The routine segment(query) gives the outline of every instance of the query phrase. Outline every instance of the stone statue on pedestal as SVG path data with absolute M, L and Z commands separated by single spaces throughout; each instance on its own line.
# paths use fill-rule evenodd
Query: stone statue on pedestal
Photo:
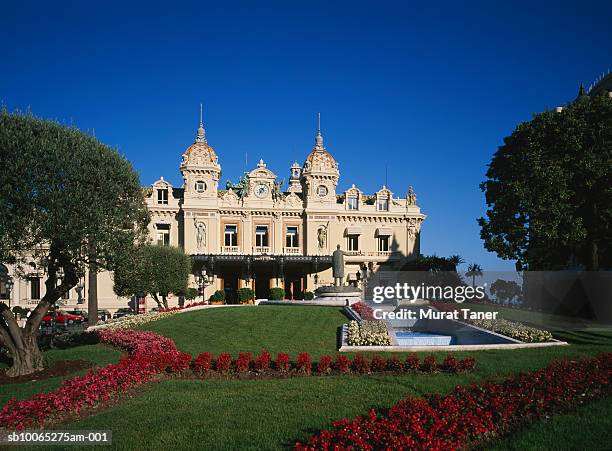
M 340 245 L 337 245 L 337 249 L 333 252 L 332 257 L 332 268 L 334 280 L 334 285 L 338 287 L 343 286 L 344 274 L 344 252 L 340 249 Z

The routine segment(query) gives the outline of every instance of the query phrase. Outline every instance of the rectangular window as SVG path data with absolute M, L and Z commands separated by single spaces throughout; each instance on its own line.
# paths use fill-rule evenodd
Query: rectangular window
M 389 236 L 379 236 L 378 239 L 378 251 L 385 252 L 389 251 Z
M 256 228 L 255 236 L 256 240 L 256 247 L 266 247 L 269 245 L 268 242 L 268 226 L 266 225 L 257 225 Z
M 351 251 L 358 251 L 359 249 L 359 235 L 348 235 L 348 250 Z
M 347 199 L 347 206 L 348 210 L 358 210 L 358 198 L 355 196 L 348 196 Z
M 156 225 L 157 233 L 157 244 L 160 245 L 165 246 L 169 246 L 170 244 L 170 225 L 168 224 L 158 224 Z
M 289 226 L 287 227 L 286 238 L 286 247 L 290 248 L 299 247 L 298 238 L 298 227 L 296 226 Z
M 158 189 L 157 192 L 157 203 L 160 204 L 168 204 L 168 189 Z
M 377 203 L 377 210 L 380 211 L 388 211 L 389 209 L 389 199 L 387 198 L 378 198 Z
M 30 283 L 30 298 L 33 299 L 40 299 L 40 278 L 38 277 L 32 277 L 29 279 Z
M 225 225 L 224 240 L 224 246 L 237 246 L 237 225 Z

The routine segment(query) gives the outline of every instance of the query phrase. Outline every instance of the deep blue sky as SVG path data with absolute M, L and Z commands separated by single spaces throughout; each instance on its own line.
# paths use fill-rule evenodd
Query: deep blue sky
M 218 153 L 223 170 L 222 185 L 228 177 L 235 181 L 243 171 L 246 151 L 250 168 L 262 157 L 281 179 L 287 178 L 292 161 L 302 162 L 313 146 L 317 111 L 321 112 L 326 146 L 341 164 L 340 192 L 353 183 L 369 194 L 383 185 L 388 164 L 388 187 L 402 197 L 413 184 L 426 219 L 422 236 L 422 253 L 444 255 L 457 253 L 489 270 L 514 267 L 484 250 L 475 219 L 485 211 L 484 198 L 478 187 L 492 154 L 517 123 L 546 108 L 552 108 L 574 98 L 581 80 L 587 84 L 612 64 L 612 10 L 608 2 L 523 2 L 440 3 L 433 5 L 373 1 L 280 3 L 172 2 L 123 3 L 63 2 L 53 5 L 20 1 L 0 5 L 0 99 L 10 110 L 30 108 L 36 115 L 72 123 L 119 149 L 133 162 L 146 186 L 162 176 L 180 187 L 180 154 L 195 138 L 200 100 L 204 102 L 207 137 Z

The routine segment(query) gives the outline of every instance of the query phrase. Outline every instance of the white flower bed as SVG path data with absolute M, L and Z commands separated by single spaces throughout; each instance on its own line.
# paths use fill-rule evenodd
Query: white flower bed
M 391 345 L 391 339 L 387 329 L 383 321 L 373 321 L 364 320 L 360 321 L 351 321 L 348 326 L 347 335 L 347 341 L 349 346 L 380 346 Z
M 159 320 L 179 313 L 182 310 L 172 310 L 174 311 L 160 312 L 151 312 L 135 315 L 129 315 L 124 317 L 113 319 L 98 323 L 98 324 L 87 329 L 87 331 L 104 329 L 105 330 L 115 330 L 130 329 L 140 325 Z
M 523 324 L 502 319 L 498 319 L 494 320 L 473 320 L 469 321 L 470 324 L 519 340 L 526 343 L 535 343 L 552 341 L 553 337 L 551 333 L 545 330 L 541 330 L 536 328 L 527 326 Z

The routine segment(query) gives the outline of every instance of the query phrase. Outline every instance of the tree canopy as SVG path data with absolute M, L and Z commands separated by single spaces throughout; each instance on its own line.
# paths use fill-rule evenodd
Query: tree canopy
M 122 256 L 145 237 L 148 214 L 138 176 L 129 161 L 113 149 L 75 128 L 40 119 L 28 114 L 12 114 L 3 109 L 0 113 L 0 241 L 0 262 L 15 264 L 17 269 L 27 273 L 29 265 L 22 266 L 33 261 L 46 275 L 46 292 L 22 329 L 17 327 L 14 317 L 5 304 L 0 302 L 0 344 L 8 349 L 13 359 L 13 366 L 7 374 L 12 375 L 25 374 L 42 368 L 41 356 L 36 344 L 36 334 L 43 316 L 62 294 L 77 284 L 85 266 L 91 263 L 91 256 L 95 256 L 95 262 L 100 269 L 112 269 Z
M 117 266 L 114 275 L 114 290 L 120 296 L 143 295 L 151 295 L 160 307 L 168 308 L 167 297 L 170 293 L 183 296 L 187 290 L 188 278 L 192 268 L 191 258 L 180 249 L 175 247 L 147 244 L 137 248 Z
M 548 111 L 535 115 L 531 121 L 520 124 L 495 153 L 486 174 L 487 179 L 480 185 L 486 196 L 487 208 L 486 217 L 478 220 L 486 249 L 496 253 L 500 258 L 516 260 L 518 269 L 542 270 L 563 268 L 580 265 L 592 270 L 612 267 L 612 98 L 606 95 L 581 96 L 560 112 Z

